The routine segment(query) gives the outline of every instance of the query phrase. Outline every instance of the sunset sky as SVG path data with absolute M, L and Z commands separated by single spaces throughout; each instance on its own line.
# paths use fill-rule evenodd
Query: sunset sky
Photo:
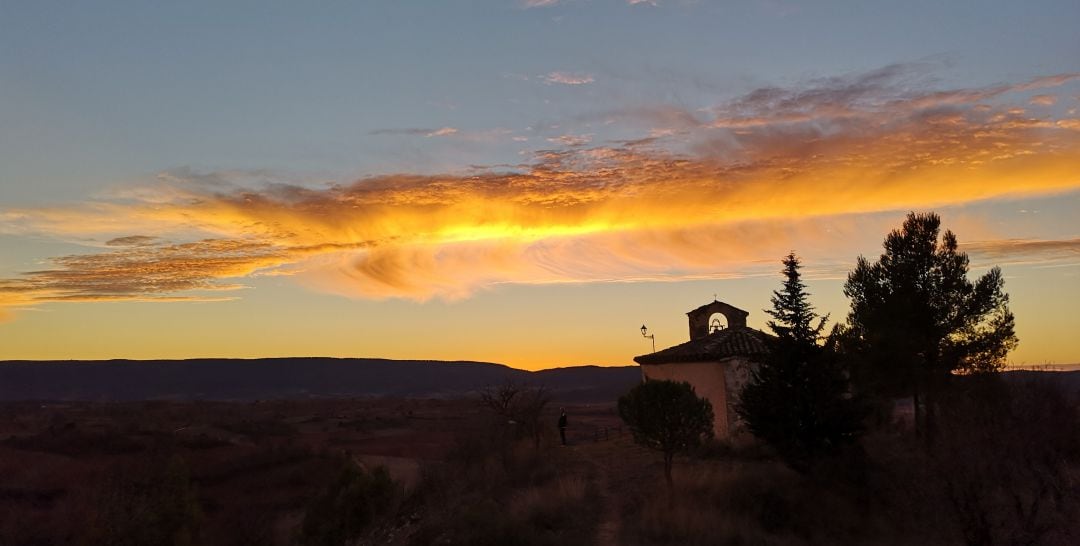
M 717 298 L 749 311 L 749 326 L 763 328 L 771 291 L 780 287 L 780 258 L 792 250 L 802 257 L 814 305 L 836 322 L 848 313 L 842 283 L 859 255 L 877 258 L 884 236 L 911 211 L 937 211 L 971 257 L 974 276 L 997 264 L 1003 269 L 1021 345 L 1009 358 L 1014 365 L 1080 364 L 1080 2 L 797 2 L 793 0 L 495 0 L 442 2 L 4 2 L 0 15 L 0 359 L 59 359 L 320 356 L 485 360 L 531 369 L 582 364 L 625 365 L 651 348 L 638 329 L 647 323 L 659 349 L 688 340 L 685 312 Z

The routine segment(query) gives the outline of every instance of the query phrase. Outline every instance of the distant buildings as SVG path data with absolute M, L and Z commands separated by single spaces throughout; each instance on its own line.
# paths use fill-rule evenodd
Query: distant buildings
M 684 381 L 692 385 L 699 396 L 710 400 L 714 414 L 714 432 L 716 439 L 729 437 L 739 429 L 739 420 L 734 411 L 734 406 L 743 387 L 750 379 L 751 370 L 768 351 L 766 341 L 770 335 L 746 326 L 747 312 L 720 301 L 714 301 L 687 313 L 689 319 L 690 341 L 649 354 L 635 357 L 634 361 L 641 365 L 643 376 L 646 380 L 661 380 Z

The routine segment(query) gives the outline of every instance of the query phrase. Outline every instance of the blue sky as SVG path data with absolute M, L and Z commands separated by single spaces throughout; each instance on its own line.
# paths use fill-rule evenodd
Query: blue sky
M 279 190 L 284 186 L 322 191 L 375 177 L 388 187 L 416 189 L 393 175 L 428 175 L 464 186 L 477 173 L 532 173 L 554 161 L 584 184 L 616 185 L 656 166 L 642 156 L 718 161 L 729 168 L 779 156 L 829 173 L 839 162 L 819 163 L 865 139 L 871 123 L 813 156 L 798 151 L 849 132 L 851 111 L 886 124 L 906 116 L 904 135 L 921 139 L 924 118 L 963 103 L 969 124 L 986 109 L 1026 122 L 1022 141 L 1054 148 L 1030 161 L 978 172 L 1002 178 L 983 193 L 976 185 L 944 187 L 947 199 L 915 184 L 849 210 L 822 209 L 808 215 L 753 209 L 723 206 L 743 237 L 769 237 L 762 249 L 806 247 L 809 259 L 844 265 L 874 247 L 910 208 L 940 208 L 964 240 L 1057 240 L 1051 279 L 1065 287 L 1064 301 L 1078 303 L 1074 241 L 1080 234 L 1074 215 L 1080 179 L 1068 174 L 1077 157 L 1074 123 L 1080 88 L 1072 74 L 1080 72 L 1080 4 L 1064 2 L 733 2 L 580 0 L 548 2 L 248 2 L 162 3 L 128 2 L 25 2 L 0 4 L 0 214 L 0 272 L 10 278 L 55 266 L 55 257 L 109 252 L 108 240 L 125 236 L 157 237 L 158 245 L 222 238 L 252 241 L 251 225 L 272 220 L 245 216 L 241 227 L 208 218 L 223 211 L 187 210 L 164 219 L 145 212 L 155 203 L 193 202 L 247 189 L 299 207 Z M 712 262 L 682 253 L 668 267 L 627 252 L 625 246 L 655 244 L 640 236 L 597 242 L 596 236 L 641 228 L 607 212 L 536 220 L 538 213 L 489 209 L 461 214 L 474 222 L 435 229 L 415 244 L 450 245 L 430 252 L 434 270 L 406 280 L 371 277 L 375 250 L 355 248 L 341 255 L 297 258 L 243 271 L 208 272 L 205 277 L 247 287 L 226 303 L 56 303 L 55 295 L 11 305 L 23 310 L 0 328 L 0 341 L 50 329 L 60 314 L 81 322 L 115 304 L 136 318 L 183 312 L 193 329 L 204 309 L 232 309 L 258 323 L 254 302 L 266 298 L 319 317 L 324 305 L 347 305 L 365 317 L 428 314 L 445 305 L 467 324 L 518 316 L 501 303 L 519 297 L 601 306 L 612 290 L 626 298 L 658 299 L 637 314 L 678 318 L 685 309 L 664 307 L 665 291 L 723 293 L 764 270 L 765 257 L 732 250 Z M 307 332 L 307 344 L 274 349 L 278 353 L 328 352 L 515 360 L 511 350 L 478 350 L 482 337 L 442 338 L 418 349 L 348 345 Z M 544 358 L 563 365 L 589 359 L 625 364 L 636 348 L 551 347 Z M 860 235 L 844 247 L 777 235 L 804 221 Z M 479 238 L 511 244 L 529 263 L 508 265 L 504 248 L 445 262 L 452 246 Z M 121 342 L 91 350 L 73 343 L 69 355 L 181 355 L 182 349 L 163 350 L 169 333 L 135 352 Z M 373 240 L 368 217 L 351 218 L 318 235 L 349 246 Z M 655 180 L 642 188 L 644 201 L 670 203 L 676 182 Z M 360 289 L 327 279 L 330 260 L 345 272 L 362 261 Z M 1023 361 L 1080 359 L 1080 347 L 1022 353 Z M 585 267 L 571 249 L 584 245 L 610 251 L 609 263 Z M 700 236 L 709 214 L 698 211 L 682 227 L 669 222 L 648 229 L 685 229 Z M 953 97 L 915 114 L 895 112 L 895 103 L 938 100 L 937 92 Z M 897 136 L 884 135 L 878 160 L 934 151 L 894 150 Z M 843 302 L 834 283 L 821 286 L 827 310 L 842 316 Z M 458 283 L 442 273 L 464 261 L 486 263 Z M 229 348 L 225 342 L 193 352 L 257 355 L 257 350 Z M 566 324 L 557 309 L 535 314 L 541 324 Z M 1006 131 L 1018 124 L 987 115 L 976 121 Z M 1049 275 L 1027 261 L 1006 273 Z M 23 345 L 12 356 L 58 355 Z M 473 205 L 505 198 L 470 192 Z M 894 178 L 874 175 L 866 183 L 886 188 Z M 528 198 L 556 180 L 538 177 Z M 976 262 L 984 265 L 1001 256 L 1000 245 Z M 751 123 L 772 123 L 770 131 L 750 134 Z M 264 277 L 265 267 L 288 269 L 288 275 Z M 663 214 L 681 214 L 681 205 L 664 205 Z M 679 176 L 705 178 L 705 166 Z M 394 289 L 376 290 L 366 283 L 372 278 Z M 956 158 L 942 156 L 927 163 L 927 169 Z M 767 305 L 767 290 L 747 300 Z M 229 338 L 241 346 L 255 332 Z M 566 187 L 545 197 L 559 203 Z M 614 325 L 604 344 L 618 343 Z
M 103 186 L 172 168 L 271 169 L 332 178 L 392 171 L 432 171 L 475 163 L 517 162 L 530 145 L 482 146 L 370 134 L 381 129 L 453 127 L 473 133 L 501 129 L 537 139 L 562 133 L 542 127 L 556 124 L 569 131 L 605 133 L 574 119 L 622 105 L 668 103 L 700 109 L 753 88 L 864 71 L 900 62 L 927 62 L 940 67 L 933 75 L 945 84 L 986 85 L 1076 70 L 1080 41 L 1074 27 L 1080 11 L 1075 2 L 843 2 L 802 4 L 778 2 L 679 2 L 631 5 L 614 1 L 571 1 L 529 10 L 514 2 L 353 2 L 323 3 L 269 2 L 147 3 L 143 2 L 5 3 L 0 20 L 0 117 L 5 127 L 0 148 L 6 200 L 38 201 L 89 194 Z M 584 86 L 545 84 L 541 76 L 554 72 L 590 74 L 596 81 Z

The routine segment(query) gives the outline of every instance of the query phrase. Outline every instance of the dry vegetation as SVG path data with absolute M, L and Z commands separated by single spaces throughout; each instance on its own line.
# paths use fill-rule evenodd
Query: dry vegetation
M 1010 386 L 994 380 L 965 382 L 945 403 L 940 434 L 932 440 L 917 439 L 908 431 L 879 427 L 859 445 L 820 464 L 804 476 L 787 469 L 761 447 L 714 449 L 677 467 L 676 492 L 669 498 L 659 497 L 644 490 L 624 507 L 625 544 L 1076 544 L 1080 537 L 1080 442 L 1077 403 L 1049 384 L 1036 382 Z
M 549 424 L 536 447 L 533 437 L 472 400 L 442 401 L 355 400 L 253 403 L 9 404 L 0 408 L 0 544 L 475 544 L 620 544 L 644 546 L 674 544 L 1071 544 L 1080 539 L 1080 448 L 1076 402 L 1048 385 L 969 381 L 951 395 L 941 414 L 942 428 L 936 439 L 926 443 L 902 427 L 879 426 L 857 446 L 803 474 L 792 472 L 760 445 L 715 443 L 675 463 L 674 488 L 668 495 L 659 455 L 634 445 L 610 406 L 570 406 L 570 447 L 560 447 L 554 426 L 558 407 L 547 408 L 541 422 Z
M 321 493 L 335 482 L 346 462 L 370 470 L 387 466 L 402 491 L 418 482 L 420 462 L 441 459 L 459 431 L 476 425 L 478 409 L 469 401 L 388 401 L 347 400 L 244 403 L 186 403 L 50 404 L 12 403 L 0 405 L 0 544 L 131 544 L 110 538 L 125 531 L 127 523 L 161 527 L 168 518 L 194 521 L 190 539 L 176 538 L 175 544 L 291 544 L 297 541 L 304 514 Z

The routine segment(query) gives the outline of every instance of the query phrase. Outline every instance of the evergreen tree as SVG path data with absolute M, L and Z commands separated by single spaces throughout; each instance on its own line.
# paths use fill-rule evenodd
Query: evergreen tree
M 771 301 L 774 308 L 764 311 L 776 320 L 767 322 L 769 327 L 777 337 L 803 345 L 815 344 L 819 338 L 827 317 L 821 317 L 817 326 L 812 325 L 817 316 L 809 302 L 805 284 L 802 282 L 799 270 L 801 265 L 794 253 L 790 253 L 782 261 L 784 267 L 783 274 L 785 279 L 782 291 L 774 291 Z
M 969 260 L 966 254 L 958 251 L 957 237 L 949 230 L 940 236 L 940 217 L 934 213 L 920 214 L 911 212 L 900 229 L 892 231 L 884 241 L 884 252 L 875 264 L 860 256 L 855 270 L 849 274 L 844 291 L 852 303 L 842 344 L 858 364 L 860 383 L 880 397 L 912 396 L 915 403 L 916 425 L 919 432 L 932 432 L 935 399 L 939 391 L 946 388 L 952 374 L 995 371 L 1003 365 L 1006 354 L 1017 345 L 1013 315 L 1009 310 L 1000 269 L 994 268 L 974 282 L 967 280 Z
M 769 343 L 770 352 L 752 373 L 751 380 L 743 390 L 735 409 L 753 434 L 773 447 L 790 467 L 805 472 L 812 461 L 853 440 L 861 429 L 863 413 L 859 402 L 851 396 L 847 375 L 834 352 L 819 345 L 818 341 L 827 317 L 819 317 L 809 303 L 805 285 L 801 280 L 799 259 L 792 253 L 783 259 L 785 279 L 782 290 L 774 291 L 772 299 L 773 309 L 765 311 L 775 319 L 767 324 L 775 336 Z

